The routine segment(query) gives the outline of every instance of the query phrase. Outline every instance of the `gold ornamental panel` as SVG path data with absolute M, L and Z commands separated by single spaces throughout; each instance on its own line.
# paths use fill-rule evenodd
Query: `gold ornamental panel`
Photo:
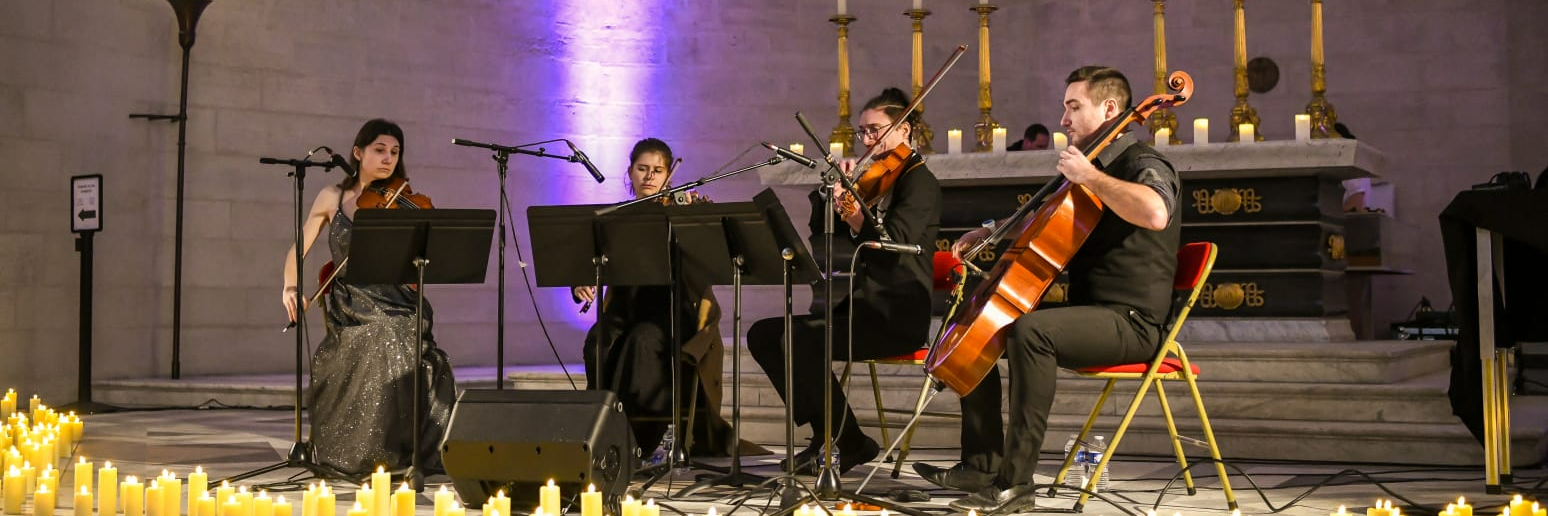
M 1343 260 L 1346 256 L 1344 235 L 1334 234 L 1328 236 L 1326 249 L 1329 256 L 1332 260 Z
M 1017 196 L 1017 201 L 1018 207 L 1027 203 L 1032 199 L 1032 194 L 1028 193 L 1022 193 Z
M 1211 191 L 1207 189 L 1198 189 L 1193 191 L 1194 207 L 1198 214 L 1210 214 L 1231 215 L 1239 211 L 1246 213 L 1255 213 L 1262 210 L 1262 197 L 1257 194 L 1254 188 L 1224 188 Z
M 1265 301 L 1264 296 L 1265 292 L 1255 283 L 1236 283 L 1206 284 L 1200 293 L 1199 306 L 1206 308 L 1219 308 L 1225 310 L 1234 310 L 1244 305 L 1250 307 L 1259 307 L 1264 305 Z
M 949 239 L 937 239 L 935 242 L 936 250 L 944 252 L 950 252 L 952 245 L 952 241 Z

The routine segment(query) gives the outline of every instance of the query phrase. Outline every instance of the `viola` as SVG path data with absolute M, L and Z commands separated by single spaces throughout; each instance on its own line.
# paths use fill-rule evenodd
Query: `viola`
M 851 216 L 859 210 L 859 203 L 863 202 L 868 207 L 874 207 L 881 198 L 891 191 L 892 187 L 901 176 L 919 164 L 910 167 L 906 166 L 914 151 L 904 142 L 875 158 L 870 166 L 855 180 L 856 192 L 847 192 L 838 199 L 840 213 L 846 218 Z
M 1005 350 L 1005 327 L 1022 315 L 1035 310 L 1046 291 L 1084 243 L 1099 221 L 1104 209 L 1100 200 L 1084 186 L 1070 183 L 1059 173 L 1054 179 L 1020 207 L 1007 223 L 999 226 L 991 235 L 963 255 L 971 256 L 1004 237 L 1012 238 L 1011 243 L 971 295 L 958 303 L 926 359 L 925 369 L 929 375 L 963 396 L 973 392 Z M 1155 110 L 1183 104 L 1192 96 L 1193 84 L 1188 74 L 1178 71 L 1169 75 L 1168 86 L 1177 93 L 1153 95 L 1113 120 L 1082 151 L 1088 160 L 1100 153 L 1133 123 L 1141 123 Z
M 688 205 L 702 203 L 713 203 L 711 199 L 695 190 L 690 189 L 682 192 L 677 192 L 673 195 L 660 197 L 658 200 L 663 206 Z

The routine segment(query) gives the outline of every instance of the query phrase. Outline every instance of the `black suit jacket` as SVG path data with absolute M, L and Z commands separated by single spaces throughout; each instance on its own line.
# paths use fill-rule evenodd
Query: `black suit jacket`
M 853 302 L 858 325 L 878 318 L 884 323 L 868 331 L 880 331 L 899 338 L 922 342 L 928 338 L 933 268 L 933 254 L 942 212 L 942 196 L 939 183 L 920 155 L 914 154 L 907 163 L 908 171 L 896 181 L 889 196 L 879 204 L 883 225 L 895 243 L 920 245 L 925 251 L 919 255 L 907 255 L 872 249 L 853 250 L 861 255 L 855 269 Z M 841 220 L 835 220 L 835 248 L 833 270 L 848 271 L 850 253 L 842 253 L 866 241 L 882 239 L 868 219 L 859 232 L 851 233 L 849 226 Z M 811 223 L 814 252 L 820 253 L 824 204 L 819 196 L 813 195 L 814 209 Z M 835 316 L 847 314 L 849 300 L 839 301 L 848 293 L 843 282 L 835 282 Z M 814 298 L 823 295 L 820 282 L 814 292 Z

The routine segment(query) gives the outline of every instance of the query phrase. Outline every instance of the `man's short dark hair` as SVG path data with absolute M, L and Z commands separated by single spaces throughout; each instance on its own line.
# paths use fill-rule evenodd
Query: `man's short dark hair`
M 1115 99 L 1120 109 L 1127 109 L 1131 100 L 1131 91 L 1129 83 L 1124 75 L 1116 69 L 1102 66 L 1085 66 L 1074 71 L 1066 78 L 1066 85 L 1081 82 L 1087 82 L 1088 94 L 1093 103 L 1099 103 L 1108 99 Z
M 1049 131 L 1043 124 L 1035 123 L 1027 127 L 1024 132 L 1024 139 L 1028 141 L 1035 140 L 1038 135 L 1049 135 L 1051 136 Z

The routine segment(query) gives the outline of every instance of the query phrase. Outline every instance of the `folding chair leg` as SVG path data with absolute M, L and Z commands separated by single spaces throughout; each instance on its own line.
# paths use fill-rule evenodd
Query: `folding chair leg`
M 1141 404 L 1151 385 L 1160 381 L 1154 374 L 1147 374 L 1142 377 L 1140 386 L 1114 433 L 1112 440 L 1108 443 L 1101 459 L 1093 470 L 1091 477 L 1087 479 L 1087 491 L 1095 491 L 1096 481 L 1101 475 L 1125 434 L 1127 429 Z M 1076 512 L 1080 512 L 1090 497 L 1087 493 L 1081 492 L 1074 507 Z
M 1187 460 L 1174 420 L 1164 389 L 1164 382 L 1158 381 L 1156 385 L 1156 392 L 1167 426 L 1171 443 L 1178 460 L 1179 467 L 1183 472 L 1186 488 L 1189 495 L 1195 495 L 1197 491 L 1191 472 L 1188 468 Z
M 902 466 L 910 451 L 911 439 L 918 426 L 919 425 L 915 424 L 907 429 L 903 437 L 900 449 L 896 458 L 891 476 L 895 479 L 899 478 Z M 932 382 L 931 378 L 926 375 L 914 408 L 914 414 L 921 414 L 925 405 L 929 399 Z
M 1228 478 L 1227 471 L 1222 459 L 1217 441 L 1208 418 L 1201 396 L 1193 376 L 1187 373 L 1190 369 L 1186 356 L 1181 356 L 1182 368 L 1200 419 L 1202 427 L 1211 451 L 1211 457 L 1215 462 L 1219 479 L 1228 503 L 1228 508 L 1234 510 L 1239 508 Z
M 1089 415 L 1087 420 L 1078 435 L 1076 445 L 1085 440 L 1099 415 L 1101 410 L 1116 384 L 1116 379 L 1109 379 Z M 1072 453 L 1067 453 L 1053 482 L 1055 486 L 1064 485 L 1076 454 L 1072 448 Z M 1055 496 L 1057 492 L 1057 487 L 1050 487 L 1047 493 L 1049 497 Z
M 877 369 L 874 362 L 867 362 L 880 428 L 884 442 L 890 443 L 889 430 L 885 415 L 885 411 L 878 379 Z M 887 460 L 891 460 L 890 456 Z

